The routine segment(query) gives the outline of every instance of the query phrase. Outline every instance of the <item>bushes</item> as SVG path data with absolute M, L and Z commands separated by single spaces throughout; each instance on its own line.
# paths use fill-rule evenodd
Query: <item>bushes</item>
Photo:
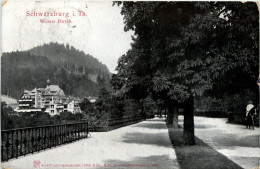
M 121 118 L 124 116 L 124 109 L 125 105 L 124 100 L 118 97 L 114 96 L 112 98 L 112 104 L 110 108 L 110 119 L 114 119 Z
M 83 112 L 84 119 L 88 119 L 90 127 L 102 127 L 100 128 L 108 127 L 108 124 L 109 120 L 125 118 L 126 117 L 137 117 L 141 115 L 141 108 L 142 108 L 140 103 L 132 99 L 127 99 L 124 97 L 119 96 L 105 89 L 101 89 L 99 95 L 99 96 L 95 103 L 90 103 L 90 101 L 86 98 L 84 99 L 80 105 L 81 109 Z
M 124 116 L 127 117 L 136 117 L 141 115 L 141 105 L 134 100 L 135 99 L 128 99 L 124 101 Z
M 237 113 L 230 113 L 228 117 L 228 122 L 231 123 L 239 124 L 243 124 L 247 123 L 245 121 L 245 114 Z M 259 126 L 259 116 L 257 116 L 257 117 L 254 122 L 255 122 L 255 126 Z
M 158 108 L 157 107 L 156 103 L 151 97 L 147 97 L 144 101 L 144 105 L 146 116 L 146 118 L 154 118 L 154 110 Z
M 4 112 L 5 115 L 6 113 L 12 123 L 12 125 L 9 125 L 7 126 L 5 121 L 2 119 L 1 118 L 1 122 L 5 127 L 2 128 L 2 130 L 4 130 L 16 128 L 32 127 L 37 126 L 50 125 L 55 124 L 54 120 L 51 118 L 49 114 L 44 112 L 28 113 L 21 113 L 18 115 L 8 115 L 8 112 Z
M 245 124 L 245 116 L 243 114 L 239 113 L 230 113 L 228 117 L 228 122 L 232 123 Z
M 59 115 L 51 116 L 48 113 L 44 112 L 34 112 L 28 113 L 30 112 L 23 113 L 19 113 L 19 115 L 13 115 L 15 114 L 13 110 L 11 108 L 7 107 L 6 108 L 6 103 L 2 102 L 1 107 L 1 128 L 2 130 L 6 130 L 16 128 L 20 128 L 31 127 L 49 125 L 54 125 L 72 123 L 81 122 L 82 116 L 82 114 L 73 114 L 70 112 L 64 112 Z
M 235 94 L 228 94 L 230 95 L 225 94 L 221 95 L 221 97 L 216 98 L 208 96 L 197 96 L 195 99 L 195 115 L 198 116 L 214 117 L 219 118 L 229 117 L 230 119 L 231 120 L 237 123 L 242 123 L 243 119 L 246 112 L 246 107 L 249 100 L 253 101 L 254 103 L 258 103 L 257 97 L 257 93 L 253 93 L 247 90 L 245 90 L 239 92 Z
M 8 113 L 12 114 L 10 113 L 14 113 L 13 112 L 12 108 L 8 107 L 6 103 L 5 102 L 1 102 L 1 129 L 3 130 L 11 128 L 13 128 L 13 123 L 8 114 Z

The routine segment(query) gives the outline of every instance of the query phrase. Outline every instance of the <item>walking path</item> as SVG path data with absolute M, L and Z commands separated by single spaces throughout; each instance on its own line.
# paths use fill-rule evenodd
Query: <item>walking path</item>
M 260 139 L 260 129 L 256 128 L 253 130 L 246 129 L 246 127 L 242 125 L 230 124 L 226 123 L 227 119 L 225 118 L 214 118 L 198 117 L 194 117 L 195 129 L 195 136 L 197 137 L 210 146 L 220 153 L 226 156 L 226 157 L 245 169 L 257 168 L 259 167 L 260 153 L 259 143 Z M 183 124 L 183 116 L 180 116 L 179 124 L 182 126 Z
M 91 133 L 91 138 L 84 139 L 76 142 L 40 152 L 35 154 L 11 160 L 2 164 L 5 168 L 16 169 L 28 169 L 37 167 L 46 169 L 65 168 L 82 168 L 86 169 L 91 168 L 102 168 L 110 169 L 108 168 L 125 169 L 178 169 L 179 165 L 177 161 L 175 151 L 172 147 L 170 139 L 169 140 L 168 130 L 163 119 L 156 118 L 108 132 Z

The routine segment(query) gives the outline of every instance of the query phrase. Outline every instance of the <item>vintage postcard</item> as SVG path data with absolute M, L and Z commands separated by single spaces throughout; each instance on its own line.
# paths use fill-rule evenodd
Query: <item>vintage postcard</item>
M 142 1 L 135 2 L 128 1 L 2 1 L 1 6 L 2 11 L 1 22 L 2 37 L 1 56 L 1 169 L 95 169 L 225 169 L 259 169 L 260 150 L 259 143 L 259 36 L 259 3 L 252 1 Z

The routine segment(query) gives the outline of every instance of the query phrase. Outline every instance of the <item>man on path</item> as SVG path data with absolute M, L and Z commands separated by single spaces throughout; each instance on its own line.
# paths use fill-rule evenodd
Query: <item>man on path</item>
M 246 109 L 246 120 L 245 118 L 246 122 L 246 128 L 249 128 L 249 130 L 252 122 L 251 114 L 250 113 L 252 112 L 250 112 L 254 107 L 253 102 L 251 101 L 249 101 L 247 106 Z

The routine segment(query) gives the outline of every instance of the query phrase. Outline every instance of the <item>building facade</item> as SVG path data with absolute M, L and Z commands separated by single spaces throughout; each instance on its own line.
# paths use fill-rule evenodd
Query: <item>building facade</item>
M 79 101 L 75 99 L 76 100 L 70 100 L 68 104 L 67 105 L 67 111 L 73 113 L 71 114 L 81 113 L 80 104 L 79 106 Z
M 50 114 L 51 116 L 58 115 L 62 112 L 70 112 L 74 114 L 77 113 L 81 113 L 81 111 L 79 105 L 80 101 L 81 100 L 70 97 L 66 97 L 63 90 L 57 85 L 50 85 L 50 81 L 48 79 L 46 88 L 36 88 L 32 90 L 24 90 L 23 94 L 19 100 L 19 106 L 14 110 L 17 112 L 38 112 L 43 111 Z

